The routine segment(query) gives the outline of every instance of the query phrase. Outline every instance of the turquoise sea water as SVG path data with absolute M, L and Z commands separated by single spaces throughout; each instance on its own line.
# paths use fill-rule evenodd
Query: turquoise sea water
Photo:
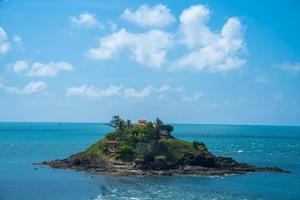
M 102 137 L 111 128 L 103 124 L 64 123 L 60 125 L 56 123 L 0 123 L 0 200 L 32 200 L 61 199 L 65 200 L 88 199 L 175 199 L 209 199 L 214 200 L 223 199 L 271 199 L 300 199 L 300 127 L 276 126 L 250 126 L 228 125 L 175 125 L 175 136 L 187 140 L 196 140 L 205 142 L 210 150 L 217 155 L 229 156 L 239 161 L 259 166 L 277 166 L 291 171 L 293 174 L 259 173 L 254 173 L 246 175 L 234 175 L 222 177 L 206 177 L 184 176 L 160 177 L 113 177 L 82 172 L 76 172 L 69 170 L 51 169 L 47 167 L 33 166 L 32 163 L 55 159 L 64 158 L 75 152 L 81 151 Z

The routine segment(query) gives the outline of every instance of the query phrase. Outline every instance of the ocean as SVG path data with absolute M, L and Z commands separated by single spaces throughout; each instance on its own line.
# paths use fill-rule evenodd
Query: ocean
M 219 177 L 178 176 L 162 177 L 113 177 L 106 175 L 78 172 L 70 170 L 54 169 L 42 166 L 36 166 L 31 164 L 49 160 L 64 158 L 72 154 L 83 150 L 104 136 L 111 128 L 104 124 L 88 123 L 0 123 L 0 200 L 91 200 L 114 199 L 118 200 L 127 199 L 133 200 L 144 199 L 176 199 L 223 200 L 227 199 L 258 200 L 293 200 L 300 199 L 300 127 L 294 126 L 217 125 L 174 124 L 174 136 L 183 139 L 191 141 L 195 140 L 204 142 L 210 151 L 218 155 L 233 157 L 237 161 L 259 166 L 276 166 L 291 171 L 291 174 L 269 173 L 253 173 L 245 175 L 234 175 Z

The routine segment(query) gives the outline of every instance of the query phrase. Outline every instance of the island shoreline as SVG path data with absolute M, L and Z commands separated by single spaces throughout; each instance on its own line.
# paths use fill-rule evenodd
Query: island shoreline
M 77 171 L 82 171 L 84 172 L 102 174 L 116 176 L 174 176 L 178 175 L 189 176 L 215 176 L 238 175 L 243 175 L 249 173 L 261 172 L 284 173 L 290 173 L 292 172 L 276 167 L 257 167 L 251 166 L 228 168 L 213 168 L 197 166 L 191 166 L 187 165 L 176 169 L 158 170 L 144 170 L 136 168 L 133 164 L 105 164 L 98 166 L 83 166 L 71 164 L 70 162 L 63 160 L 56 160 L 52 161 L 47 161 L 40 163 L 35 163 L 35 165 L 39 165 L 46 166 L 56 169 L 67 169 Z

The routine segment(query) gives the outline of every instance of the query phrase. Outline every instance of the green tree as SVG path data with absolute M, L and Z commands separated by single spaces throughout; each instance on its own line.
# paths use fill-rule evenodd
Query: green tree
M 144 128 L 145 138 L 147 142 L 154 141 L 152 140 L 157 140 L 157 131 L 154 129 L 153 124 L 152 122 L 148 122 Z
M 158 117 L 156 120 L 156 129 L 159 135 L 164 135 L 171 136 L 171 132 L 173 131 L 174 127 L 168 124 L 164 124 Z
M 116 155 L 118 159 L 120 159 L 124 161 L 132 161 L 134 158 L 133 148 L 131 146 L 123 144 L 124 145 L 119 146 L 117 149 L 117 155 Z
M 163 125 L 163 129 L 162 127 L 164 134 L 165 134 L 169 136 L 171 136 L 171 132 L 174 130 L 173 126 L 172 126 L 168 124 L 167 125 Z
M 121 132 L 125 130 L 126 126 L 126 125 L 125 121 L 121 119 L 119 115 L 116 115 L 112 117 L 112 120 L 111 120 L 109 125 L 115 128 L 117 132 Z

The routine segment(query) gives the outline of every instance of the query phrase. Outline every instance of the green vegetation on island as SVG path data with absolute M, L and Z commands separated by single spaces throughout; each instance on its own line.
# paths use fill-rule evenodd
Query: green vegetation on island
M 114 116 L 108 125 L 113 127 L 115 131 L 107 133 L 104 138 L 92 145 L 84 151 L 73 155 L 65 159 L 46 162 L 41 163 L 56 168 L 68 168 L 80 170 L 102 172 L 130 175 L 131 174 L 155 174 L 162 171 L 166 174 L 170 175 L 175 173 L 182 174 L 221 175 L 233 173 L 241 173 L 262 171 L 285 172 L 278 168 L 259 168 L 242 163 L 237 162 L 231 158 L 216 156 L 211 153 L 206 147 L 204 143 L 196 141 L 192 142 L 185 141 L 175 138 L 172 134 L 173 126 L 163 123 L 159 118 L 152 122 L 140 119 L 137 123 L 133 123 L 129 120 L 123 120 L 118 116 Z
M 187 164 L 196 165 L 200 164 L 204 166 L 210 166 L 213 162 L 213 156 L 207 149 L 203 143 L 197 142 L 188 142 L 174 138 L 172 135 L 173 128 L 171 125 L 165 124 L 159 119 L 154 122 L 149 122 L 140 119 L 138 123 L 134 124 L 129 120 L 123 120 L 118 116 L 114 116 L 109 125 L 114 127 L 115 131 L 109 133 L 102 139 L 80 154 L 81 158 L 93 159 L 93 158 L 97 159 L 100 157 L 106 160 L 126 162 L 133 162 L 143 168 L 156 169 L 162 169 L 173 168 L 178 166 Z

